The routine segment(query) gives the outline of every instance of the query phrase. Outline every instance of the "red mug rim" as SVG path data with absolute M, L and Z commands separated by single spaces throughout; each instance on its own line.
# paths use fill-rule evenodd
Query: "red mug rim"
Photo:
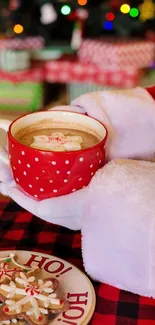
M 23 144 L 20 145 L 27 148 L 30 150 L 38 152 L 49 153 L 56 153 L 57 155 L 66 154 L 64 155 L 69 155 L 75 153 L 86 152 L 90 150 L 91 149 L 95 149 L 93 148 L 97 147 L 103 143 L 103 145 L 106 141 L 108 136 L 108 131 L 106 127 L 103 123 L 99 121 L 96 118 L 92 117 L 88 116 L 90 115 L 84 115 L 86 116 L 91 119 L 96 121 L 101 125 L 104 127 L 105 131 L 105 135 L 103 139 L 96 144 L 90 147 L 83 149 L 73 151 L 59 152 L 60 151 L 55 152 L 50 150 L 41 150 L 36 148 L 32 148 L 27 146 Z M 8 130 L 9 135 L 13 140 L 14 141 L 18 144 L 20 144 L 20 142 L 18 142 L 12 134 L 11 131 L 11 129 L 14 123 L 20 119 L 29 115 L 41 113 L 39 112 L 46 112 L 43 110 L 40 111 L 31 113 L 24 114 L 17 118 L 13 121 L 11 123 Z M 51 112 L 68 112 L 74 114 L 83 115 L 85 114 L 80 113 L 71 111 L 55 110 L 51 110 Z

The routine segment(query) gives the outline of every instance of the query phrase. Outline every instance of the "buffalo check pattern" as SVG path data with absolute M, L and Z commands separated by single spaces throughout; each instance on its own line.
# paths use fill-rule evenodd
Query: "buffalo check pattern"
M 75 232 L 46 222 L 34 216 L 21 208 L 15 203 L 8 199 L 9 200 L 0 199 L 0 250 L 28 250 L 37 251 L 58 256 L 61 258 L 65 259 L 84 271 L 83 267 L 81 251 L 81 235 L 79 231 Z M 92 281 L 96 294 L 97 301 L 96 304 L 95 312 L 89 324 L 90 325 L 151 325 L 155 324 L 155 300 L 126 292 L 105 284 Z

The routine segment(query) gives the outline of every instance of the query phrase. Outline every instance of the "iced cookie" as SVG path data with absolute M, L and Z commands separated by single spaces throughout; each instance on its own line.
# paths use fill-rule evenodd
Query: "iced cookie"
M 23 320 L 20 320 L 11 316 L 6 315 L 3 310 L 3 308 L 1 305 L 0 310 L 0 325 L 24 325 L 27 323 Z
M 1 320 L 0 323 L 0 325 L 25 325 L 26 323 L 26 321 L 17 319 L 16 318 L 12 318 L 12 319 Z
M 44 325 L 48 323 L 48 317 L 49 313 L 58 313 L 66 310 L 69 308 L 69 304 L 63 300 L 59 299 L 55 291 L 55 279 L 47 279 L 43 280 L 41 279 L 37 279 L 34 275 L 32 276 L 22 271 L 14 273 L 14 279 L 7 284 L 0 284 L 0 294 L 4 297 L 5 301 L 5 305 L 3 307 L 3 311 L 6 315 L 11 316 L 17 317 L 22 315 L 23 319 L 24 319 L 31 325 Z M 56 283 L 58 283 L 57 279 Z
M 0 325 L 24 325 L 27 323 L 23 320 L 19 320 L 14 318 L 10 320 L 7 319 L 7 320 L 0 321 Z
M 13 253 L 12 252 L 9 256 L 2 258 L 0 258 L 0 283 L 5 283 L 11 280 L 13 275 L 15 271 L 20 270 L 30 270 L 30 268 L 28 268 L 16 262 L 16 255 Z

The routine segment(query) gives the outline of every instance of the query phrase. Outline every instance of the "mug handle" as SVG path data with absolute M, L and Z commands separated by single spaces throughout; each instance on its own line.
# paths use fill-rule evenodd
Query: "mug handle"
M 7 134 L 10 125 L 12 122 L 12 121 L 1 119 L 0 120 L 0 129 L 3 129 Z M 0 148 L 0 161 L 1 161 L 6 164 L 9 165 L 9 159 L 8 154 L 2 149 L 4 148 Z

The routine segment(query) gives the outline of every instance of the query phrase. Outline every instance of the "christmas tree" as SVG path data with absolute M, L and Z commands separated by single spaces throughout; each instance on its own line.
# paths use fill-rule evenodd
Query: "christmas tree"
M 140 37 L 144 38 L 148 33 L 155 32 L 155 0 L 111 0 L 107 1 L 99 0 L 31 0 L 31 6 L 28 0 L 0 0 L 0 32 L 12 37 L 17 35 L 20 37 L 39 35 L 43 36 L 47 44 L 51 44 L 55 41 L 70 41 L 75 22 L 74 15 L 77 9 L 81 8 L 86 10 L 88 14 L 88 17 L 85 23 L 85 36 L 98 38 L 103 36 L 134 37 Z

